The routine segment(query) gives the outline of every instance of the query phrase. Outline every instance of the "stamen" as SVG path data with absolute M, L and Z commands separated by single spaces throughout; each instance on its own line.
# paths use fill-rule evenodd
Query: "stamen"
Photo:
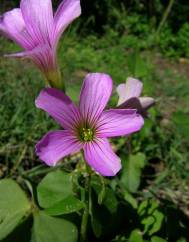
M 81 128 L 79 132 L 79 136 L 82 141 L 87 142 L 92 141 L 94 137 L 94 130 L 89 128 L 83 128 L 85 127 Z

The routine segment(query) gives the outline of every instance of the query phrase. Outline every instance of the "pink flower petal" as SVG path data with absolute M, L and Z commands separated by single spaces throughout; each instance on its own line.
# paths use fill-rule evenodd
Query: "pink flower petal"
M 143 84 L 139 80 L 129 77 L 126 82 L 126 84 L 121 84 L 117 87 L 117 91 L 119 96 L 118 106 L 130 98 L 135 97 L 139 97 L 141 95 Z
M 79 105 L 81 113 L 84 119 L 91 123 L 91 124 L 96 123 L 96 122 L 98 118 L 101 114 L 105 107 L 110 97 L 112 90 L 112 80 L 110 76 L 106 74 L 98 73 L 91 73 L 93 74 L 88 74 L 85 79 L 81 90 L 80 99 L 80 105 Z
M 55 166 L 59 160 L 70 154 L 72 154 L 78 152 L 82 147 L 82 145 L 75 137 L 71 132 L 63 130 L 58 130 L 60 131 L 53 131 L 48 133 L 40 140 L 36 146 L 36 153 L 42 161 L 44 161 L 47 165 L 51 166 Z
M 24 52 L 19 52 L 10 54 L 6 54 L 3 56 L 8 57 L 22 58 L 29 58 L 28 55 L 28 51 L 22 51 Z
M 26 28 L 22 15 L 21 10 L 18 8 L 16 8 L 12 10 L 5 13 L 4 15 L 0 17 L 0 31 L 9 38 L 13 40 L 19 44 L 22 47 L 26 49 L 31 48 L 32 46 L 31 38 L 29 34 L 26 29 Z
M 54 35 L 54 42 L 56 45 L 61 35 L 70 23 L 81 14 L 81 11 L 80 0 L 64 0 L 59 6 L 55 14 L 54 21 L 55 32 Z
M 31 50 L 15 53 L 5 55 L 6 57 L 25 58 L 31 59 L 36 65 L 44 74 L 45 76 L 49 72 L 55 69 L 57 64 L 54 51 L 50 48 L 48 44 L 40 45 L 35 48 L 34 48 Z
M 155 101 L 152 97 L 140 97 L 139 100 L 143 109 L 147 109 L 154 105 Z
M 148 116 L 147 109 L 148 109 L 152 106 L 153 106 L 155 102 L 153 98 L 149 97 L 135 97 L 131 98 L 127 100 L 118 107 L 120 109 L 136 109 L 138 113 L 142 115 L 143 117 L 147 117 Z
M 24 20 L 26 24 L 26 27 L 28 31 L 32 37 L 34 45 L 37 46 L 38 44 L 47 43 L 51 44 L 51 37 L 53 30 L 53 13 L 51 0 L 21 0 L 21 2 L 20 6 Z
M 126 90 L 126 84 L 124 83 L 120 84 L 119 84 L 116 89 L 116 90 L 118 94 L 119 98 L 117 106 L 118 106 L 124 102 L 125 102 L 126 96 L 125 98 Z
M 114 153 L 107 139 L 98 139 L 98 140 L 94 142 L 86 143 L 84 146 L 84 153 L 85 159 L 90 166 L 97 172 L 104 176 L 114 176 L 118 173 L 121 168 L 121 161 L 118 156 Z
M 138 97 L 133 97 L 129 99 L 124 102 L 120 105 L 119 105 L 118 109 L 136 109 L 138 113 L 143 114 L 144 111 L 145 113 L 145 111 L 142 106 Z
M 77 125 L 80 120 L 80 114 L 78 109 L 75 104 L 71 101 L 69 97 L 65 95 L 62 91 L 52 88 L 44 88 L 40 93 L 35 103 L 37 107 L 44 110 L 45 111 L 54 118 L 57 122 L 61 124 L 63 128 L 71 130 L 73 130 L 74 125 Z
M 143 117 L 136 113 L 136 110 L 118 109 L 109 109 L 111 110 L 104 111 L 101 116 L 98 122 L 97 127 L 97 133 L 98 137 L 113 137 L 127 135 L 140 130 L 142 127 L 144 123 Z
M 48 45 L 50 44 L 41 44 L 43 45 L 39 45 L 26 53 L 29 56 L 27 57 L 33 60 L 33 61 L 44 74 L 44 75 L 48 75 L 48 72 L 52 71 L 57 68 L 56 67 L 57 63 L 56 62 L 56 54 L 53 49 Z

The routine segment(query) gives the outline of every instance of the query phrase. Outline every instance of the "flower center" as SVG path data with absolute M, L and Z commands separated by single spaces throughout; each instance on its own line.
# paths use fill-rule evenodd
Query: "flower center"
M 88 128 L 82 128 L 80 135 L 82 141 L 88 142 L 86 141 L 92 141 L 94 137 L 94 131 L 92 129 Z

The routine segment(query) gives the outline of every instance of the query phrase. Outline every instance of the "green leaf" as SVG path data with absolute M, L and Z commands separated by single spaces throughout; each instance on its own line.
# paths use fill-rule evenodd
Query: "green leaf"
M 101 205 L 102 204 L 108 209 L 110 213 L 115 213 L 117 211 L 118 203 L 117 199 L 113 191 L 108 187 L 103 187 L 102 188 L 101 183 L 97 182 L 99 181 L 95 179 L 92 183 L 92 187 L 93 187 L 95 191 L 98 196 L 98 201 L 100 200 L 99 204 Z M 103 188 L 103 200 L 99 199 L 99 195 L 100 197 L 101 198 L 102 190 Z
M 98 238 L 100 237 L 102 233 L 102 229 L 103 229 L 101 224 L 99 220 L 96 215 L 95 211 L 93 211 L 91 215 L 91 223 L 93 231 L 96 237 Z
M 176 241 L 178 242 L 186 242 L 188 241 L 184 238 L 180 238 L 180 239 Z
M 140 205 L 138 209 L 138 213 L 141 218 L 141 222 L 144 226 L 144 234 L 146 233 L 149 235 L 151 235 L 159 231 L 162 225 L 163 220 L 164 218 L 164 214 L 160 211 L 159 210 L 159 204 L 157 201 L 153 200 L 144 200 Z
M 125 190 L 123 193 L 124 199 L 135 209 L 137 209 L 138 205 L 137 201 L 129 192 Z
M 37 188 L 37 193 L 39 205 L 44 208 L 48 208 L 52 207 L 59 202 L 60 202 L 69 196 L 74 194 L 72 190 L 72 184 L 71 175 L 65 172 L 59 170 L 50 173 L 47 175 L 45 177 L 40 183 Z
M 99 238 L 101 236 L 102 232 L 102 227 L 101 222 L 98 218 L 97 214 L 98 214 L 96 207 L 95 201 L 93 196 L 92 195 L 91 191 L 90 189 L 89 196 L 89 210 L 90 218 L 92 229 L 96 237 Z M 90 180 L 92 181 L 93 179 L 93 183 L 91 182 L 92 187 L 93 187 L 95 191 L 96 189 L 95 190 L 96 185 L 96 181 L 98 185 L 98 181 L 100 181 L 94 177 Z M 103 189 L 104 191 L 104 188 Z M 98 202 L 99 204 L 99 201 Z
M 78 234 L 76 226 L 72 223 L 64 219 L 51 217 L 44 212 L 40 211 L 38 211 L 38 212 L 34 214 L 34 222 L 32 234 L 32 242 L 77 242 L 78 236 Z
M 147 76 L 149 72 L 149 65 L 146 65 L 146 59 L 145 61 L 141 58 L 138 48 L 137 48 L 132 52 L 134 53 L 129 54 L 127 60 L 128 68 L 131 75 L 136 77 L 141 78 Z
M 128 160 L 127 160 L 125 165 L 122 171 L 121 180 L 121 181 L 123 185 L 128 191 L 132 193 L 136 192 L 140 184 L 141 171 L 143 167 L 144 169 L 145 163 L 145 155 L 142 153 L 138 153 L 135 155 L 130 155 Z
M 138 214 L 141 216 L 143 216 L 147 210 L 147 209 L 149 205 L 149 201 L 147 200 L 145 200 L 141 202 L 138 208 Z
M 153 225 L 149 231 L 148 234 L 151 235 L 159 231 L 162 225 L 162 224 L 164 217 L 163 213 L 159 212 L 161 211 L 155 210 L 152 214 L 153 218 L 155 218 L 155 223 L 154 221 Z
M 116 197 L 114 193 L 110 188 L 106 188 L 106 193 L 103 203 L 109 211 L 111 213 L 116 213 L 118 205 L 118 202 Z
M 144 234 L 150 231 L 150 229 L 153 225 L 154 223 L 155 225 L 155 218 L 152 216 L 147 216 L 149 217 L 145 217 L 144 220 L 143 218 L 141 222 L 144 226 Z
M 154 236 L 151 238 L 151 242 L 167 242 L 167 241 L 157 236 Z
M 19 186 L 16 182 L 10 179 L 5 179 L 0 181 L 0 192 L 1 196 L 0 201 L 0 241 L 4 238 L 10 233 L 23 221 L 24 217 L 28 216 L 31 208 L 30 204 L 24 192 Z
M 137 229 L 136 229 L 132 231 L 130 236 L 128 240 L 130 242 L 143 242 L 143 239 L 141 231 Z
M 50 215 L 60 215 L 72 213 L 78 211 L 84 207 L 84 203 L 82 202 L 78 199 L 73 196 L 68 196 L 68 197 L 52 206 L 52 207 L 46 209 L 45 212 Z

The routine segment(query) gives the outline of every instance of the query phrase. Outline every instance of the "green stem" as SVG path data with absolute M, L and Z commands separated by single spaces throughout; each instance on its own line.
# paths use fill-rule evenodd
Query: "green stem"
M 46 80 L 48 84 L 49 85 L 54 88 L 58 89 L 64 92 L 65 94 L 66 89 L 65 91 L 65 86 L 62 76 L 61 72 L 58 66 L 56 66 L 56 68 L 52 70 L 47 71 L 49 72 L 44 73 L 45 75 Z
M 129 155 L 132 154 L 132 149 L 131 140 L 131 136 L 128 136 L 128 137 L 126 141 L 126 147 Z
M 103 177 L 100 175 L 99 176 L 102 188 L 99 194 L 98 199 L 98 203 L 101 204 L 102 204 L 103 201 L 105 196 L 106 190 L 105 182 Z
M 86 242 L 87 240 L 87 228 L 89 213 L 89 196 L 90 178 L 88 174 L 87 177 L 85 179 L 85 194 L 84 198 L 85 206 L 83 214 L 81 223 L 80 236 L 80 242 Z
M 23 149 L 22 147 L 22 151 L 19 158 L 15 163 L 13 167 L 10 172 L 10 176 L 12 176 L 17 169 L 21 162 L 24 157 L 27 150 L 27 148 L 25 145 Z
M 155 34 L 155 36 L 158 36 L 162 28 L 168 17 L 174 2 L 174 0 L 170 0 L 168 5 L 163 15 L 159 25 Z
M 29 177 L 30 178 L 41 175 L 43 175 L 52 171 L 54 171 L 58 169 L 63 168 L 65 170 L 67 169 L 64 166 L 64 164 L 60 164 L 60 165 L 53 167 L 44 167 L 44 165 L 40 165 L 29 170 L 22 172 L 20 175 L 24 177 L 25 176 Z M 71 170 L 66 170 L 69 171 Z

